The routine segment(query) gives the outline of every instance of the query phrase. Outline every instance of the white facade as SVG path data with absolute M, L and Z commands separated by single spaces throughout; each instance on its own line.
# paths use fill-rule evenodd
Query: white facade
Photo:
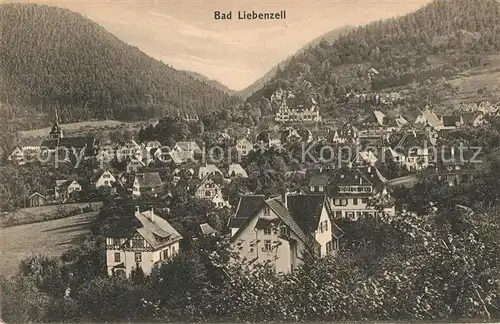
M 281 231 L 280 225 L 281 223 L 277 215 L 270 209 L 264 208 L 250 220 L 249 224 L 233 237 L 233 249 L 237 251 L 240 257 L 247 260 L 254 260 L 259 263 L 271 261 L 274 265 L 276 272 L 288 273 L 299 266 L 302 262 L 303 253 L 306 248 L 305 243 L 301 241 L 297 235 L 291 231 L 286 230 L 286 225 L 283 225 L 283 231 L 286 231 L 290 236 L 289 240 L 280 237 Z M 257 229 L 256 226 L 259 220 L 276 221 L 276 227 L 272 229 Z
M 236 149 L 239 155 L 242 156 L 247 156 L 253 149 L 253 144 L 249 142 L 246 138 L 243 138 L 236 143 Z
M 96 182 L 95 187 L 97 188 L 105 186 L 111 187 L 114 182 L 116 182 L 116 178 L 110 172 L 106 170 L 99 178 Z
M 127 165 L 127 173 L 137 172 L 138 171 L 144 167 L 145 167 L 145 165 L 142 161 L 133 159 Z
M 167 221 L 154 214 L 153 210 L 141 213 L 136 212 L 136 216 L 144 227 L 137 228 L 135 233 L 127 237 L 106 237 L 106 256 L 107 272 L 109 276 L 116 275 L 123 275 L 129 277 L 134 269 L 140 266 L 145 274 L 149 275 L 156 264 L 160 262 L 167 262 L 173 257 L 179 253 L 179 243 L 182 237 Z

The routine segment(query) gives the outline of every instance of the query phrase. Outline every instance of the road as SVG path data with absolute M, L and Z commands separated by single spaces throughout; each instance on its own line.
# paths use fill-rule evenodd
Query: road
M 416 175 L 410 175 L 406 176 L 392 179 L 387 181 L 386 184 L 391 187 L 399 186 L 401 185 L 409 188 L 414 186 L 418 183 L 419 179 Z

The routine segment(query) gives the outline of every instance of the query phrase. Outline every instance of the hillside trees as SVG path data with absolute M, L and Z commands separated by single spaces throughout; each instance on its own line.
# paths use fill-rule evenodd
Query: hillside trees
M 76 121 L 93 118 L 108 119 L 136 120 L 179 111 L 192 111 L 203 112 L 219 110 L 238 103 L 238 99 L 229 96 L 211 86 L 197 80 L 187 73 L 175 70 L 159 61 L 152 59 L 135 47 L 127 45 L 95 23 L 78 14 L 65 9 L 35 4 L 2 4 L 0 8 L 0 27 L 3 36 L 0 45 L 0 68 L 3 76 L 0 80 L 0 103 L 10 103 L 12 107 L 23 107 L 50 115 L 56 106 L 64 122 Z

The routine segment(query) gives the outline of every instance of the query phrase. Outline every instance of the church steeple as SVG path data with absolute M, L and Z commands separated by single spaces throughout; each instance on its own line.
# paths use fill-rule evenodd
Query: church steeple
M 59 139 L 63 137 L 63 134 L 61 129 L 59 125 L 59 121 L 57 109 L 55 111 L 55 118 L 54 123 L 50 132 L 49 137 L 53 139 Z

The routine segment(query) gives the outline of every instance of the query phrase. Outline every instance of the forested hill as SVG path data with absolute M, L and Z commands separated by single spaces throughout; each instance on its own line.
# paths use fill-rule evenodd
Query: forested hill
M 228 94 L 234 94 L 235 91 L 231 89 L 217 80 L 211 79 L 204 75 L 197 72 L 184 70 L 182 71 L 187 73 L 193 77 L 198 80 L 214 87 L 217 89 L 222 91 Z
M 154 116 L 162 116 L 169 112 L 186 111 L 205 112 L 219 110 L 237 103 L 238 99 L 195 79 L 187 73 L 176 70 L 148 56 L 135 47 L 127 45 L 97 24 L 78 14 L 68 10 L 50 6 L 30 4 L 1 4 L 0 9 L 0 118 L 10 118 L 27 112 L 33 116 L 37 115 L 52 114 L 55 107 L 59 107 L 59 115 L 66 121 L 77 121 L 91 118 L 104 119 L 143 119 Z
M 325 103 L 335 96 L 339 97 L 350 91 L 380 91 L 388 88 L 412 84 L 418 88 L 418 83 L 434 78 L 449 78 L 465 70 L 482 65 L 480 54 L 500 53 L 500 0 L 436 0 L 422 8 L 405 16 L 388 20 L 374 22 L 362 27 L 359 27 L 340 37 L 332 43 L 322 42 L 313 48 L 293 57 L 286 65 L 281 68 L 268 84 L 251 96 L 247 101 L 254 102 L 268 96 L 279 86 L 318 93 Z M 372 68 L 378 70 L 379 74 L 366 82 L 367 71 Z
M 269 81 L 274 77 L 277 71 L 288 63 L 292 56 L 281 62 L 270 70 L 264 75 L 249 86 L 244 89 L 237 92 L 236 94 L 242 98 L 245 99 L 261 88 Z M 301 54 L 310 48 L 318 45 L 321 41 L 332 42 L 336 39 L 341 35 L 344 34 L 353 29 L 353 26 L 344 26 L 330 31 L 316 38 L 309 42 L 298 51 L 295 55 Z

